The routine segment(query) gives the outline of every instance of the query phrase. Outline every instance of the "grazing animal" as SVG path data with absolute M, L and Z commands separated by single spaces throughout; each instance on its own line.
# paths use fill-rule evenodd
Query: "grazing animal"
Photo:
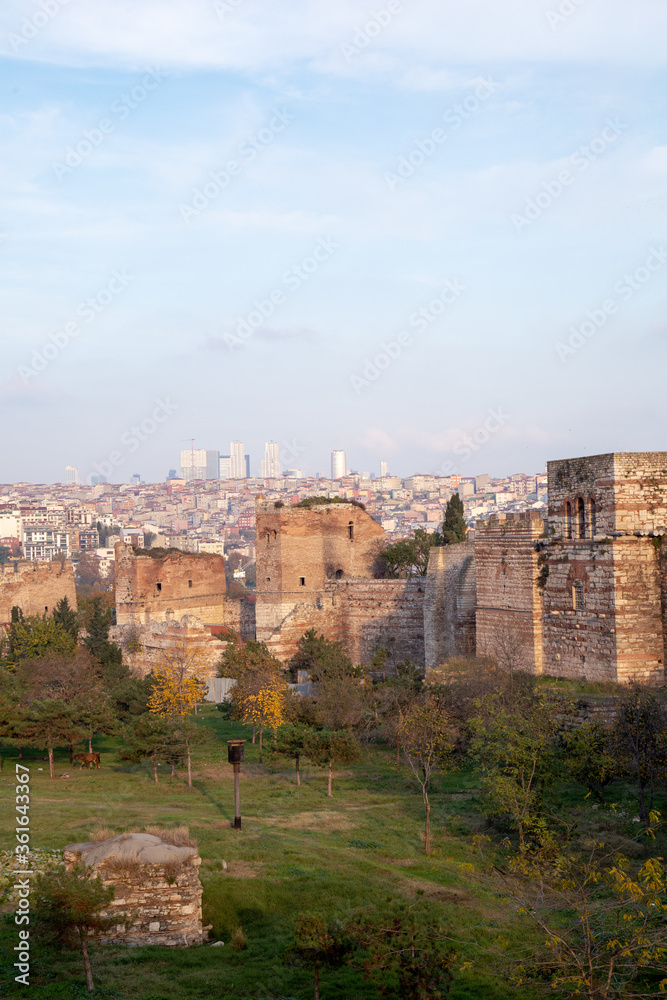
M 92 767 L 100 768 L 100 754 L 97 752 L 92 752 L 90 753 L 82 753 L 74 755 L 73 760 L 74 761 L 80 760 L 80 769 L 82 769 L 84 763 L 88 765 L 89 770 Z

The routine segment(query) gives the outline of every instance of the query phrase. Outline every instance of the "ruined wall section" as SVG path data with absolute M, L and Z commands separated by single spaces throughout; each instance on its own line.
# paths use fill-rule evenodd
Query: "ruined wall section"
M 424 597 L 424 623 L 425 664 L 427 668 L 437 667 L 450 657 L 474 655 L 476 647 L 476 634 L 475 619 L 477 599 L 475 545 L 472 541 L 457 544 L 433 548 L 430 553 Z
M 227 644 L 213 634 L 199 618 L 185 614 L 179 621 L 168 611 L 166 620 L 113 626 L 110 632 L 110 639 L 122 647 L 124 661 L 136 676 L 143 677 L 166 662 L 172 662 L 181 655 L 188 666 L 188 674 L 195 674 L 201 678 L 217 676 L 217 664 Z
M 316 605 L 329 582 L 348 579 L 373 578 L 377 565 L 378 554 L 385 546 L 385 533 L 381 526 L 362 509 L 354 504 L 329 504 L 306 508 L 281 506 L 259 499 L 256 506 L 257 520 L 256 556 L 257 562 L 257 595 L 256 608 L 257 640 L 267 641 L 284 620 L 300 605 Z
M 539 674 L 543 672 L 542 593 L 539 583 L 546 525 L 535 511 L 524 515 L 501 514 L 486 521 L 477 522 L 475 544 L 477 593 L 476 628 L 477 654 L 493 656 L 501 660 L 512 661 L 514 669 L 522 669 Z
M 14 606 L 20 607 L 25 617 L 36 615 L 51 614 L 59 601 L 66 597 L 71 607 L 76 611 L 77 603 L 73 566 L 71 562 L 45 562 L 12 561 L 0 566 L 0 626 L 11 623 L 11 611 Z
M 165 621 L 169 610 L 178 618 L 186 614 L 194 615 L 206 623 L 219 624 L 224 622 L 226 591 L 224 559 L 216 554 L 193 554 L 176 551 L 168 552 L 161 557 L 137 555 L 130 545 L 119 543 L 115 547 L 116 561 L 116 615 L 118 625 L 141 624 L 154 620 Z

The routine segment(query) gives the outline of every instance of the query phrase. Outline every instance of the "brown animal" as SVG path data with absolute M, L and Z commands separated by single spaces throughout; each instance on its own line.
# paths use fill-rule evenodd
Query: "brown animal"
M 97 752 L 93 752 L 89 753 L 82 753 L 74 755 L 73 761 L 80 760 L 80 769 L 82 769 L 84 763 L 88 765 L 89 770 L 92 767 L 100 768 L 100 754 Z

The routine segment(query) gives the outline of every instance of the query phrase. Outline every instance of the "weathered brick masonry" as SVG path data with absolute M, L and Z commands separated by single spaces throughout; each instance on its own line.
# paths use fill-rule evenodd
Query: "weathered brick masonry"
M 116 546 L 116 616 L 118 625 L 141 624 L 152 620 L 165 621 L 169 610 L 178 618 L 185 614 L 193 615 L 210 624 L 223 624 L 226 592 L 224 557 L 214 554 L 190 554 L 172 550 L 162 555 L 142 555 L 130 546 L 119 542 Z M 150 550 L 155 554 L 161 550 Z
M 49 563 L 44 562 L 11 561 L 0 567 L 0 626 L 10 623 L 12 606 L 20 607 L 25 617 L 52 613 L 56 604 L 66 596 L 70 605 L 76 611 L 77 604 L 73 566 L 70 561 Z
M 476 646 L 475 623 L 476 595 L 476 574 L 475 543 L 469 540 L 463 543 L 431 549 L 427 575 L 425 579 L 424 610 L 424 628 L 425 662 L 427 667 L 434 667 L 452 656 L 474 655 Z

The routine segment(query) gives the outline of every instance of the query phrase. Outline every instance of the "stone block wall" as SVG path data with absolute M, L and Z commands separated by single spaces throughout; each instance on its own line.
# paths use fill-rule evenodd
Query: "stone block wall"
M 123 650 L 123 658 L 135 675 L 144 677 L 167 660 L 172 660 L 182 654 L 185 662 L 189 664 L 188 673 L 194 673 L 202 677 L 214 677 L 217 672 L 217 664 L 226 646 L 224 642 L 217 638 L 201 620 L 191 615 L 185 615 L 178 621 L 170 613 L 165 621 L 151 621 L 145 623 L 115 626 L 110 631 L 110 639 L 120 645 Z
M 476 624 L 477 653 L 511 661 L 514 669 L 521 669 L 540 674 L 543 670 L 542 619 L 542 593 L 538 582 L 541 568 L 540 558 L 546 526 L 537 513 L 499 515 L 476 525 L 475 548 L 477 597 Z
M 125 834 L 100 843 L 89 842 L 69 845 L 63 850 L 67 869 L 77 864 L 82 865 L 95 877 L 100 877 L 105 886 L 114 886 L 115 898 L 101 915 L 114 921 L 112 928 L 101 935 L 102 943 L 121 944 L 132 946 L 152 945 L 171 946 L 187 946 L 201 944 L 205 939 L 201 908 L 202 888 L 198 872 L 201 861 L 196 848 L 176 846 L 162 841 L 159 837 L 146 834 Z
M 427 668 L 437 667 L 450 657 L 474 655 L 476 647 L 475 624 L 476 600 L 477 602 L 475 546 L 474 542 L 470 541 L 452 545 L 433 548 L 430 554 L 424 598 L 424 628 L 425 662 Z
M 223 624 L 226 593 L 224 557 L 214 554 L 197 554 L 169 551 L 153 556 L 137 554 L 130 545 L 119 543 L 115 547 L 116 584 L 116 620 L 119 625 L 139 624 L 151 621 L 165 621 L 169 610 L 178 618 L 186 614 L 194 615 L 208 624 Z
M 70 561 L 60 562 L 33 562 L 16 560 L 0 566 L 0 626 L 11 623 L 11 611 L 14 606 L 20 607 L 25 617 L 52 613 L 56 604 L 66 596 L 71 607 L 76 611 L 77 603 L 73 566 Z

